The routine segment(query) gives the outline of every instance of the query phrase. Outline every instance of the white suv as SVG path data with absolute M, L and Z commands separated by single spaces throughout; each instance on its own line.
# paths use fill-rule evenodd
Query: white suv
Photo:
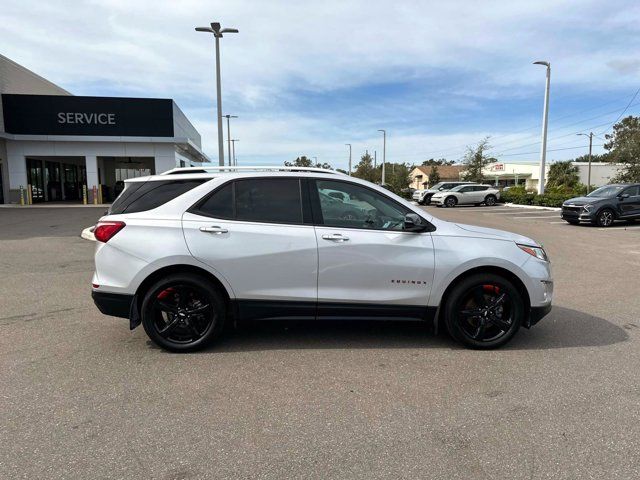
M 274 167 L 210 167 L 193 169 L 175 169 L 164 174 L 127 180 L 125 189 L 93 230 L 97 241 L 92 296 L 103 314 L 129 318 L 131 329 L 142 323 L 149 337 L 161 347 L 174 351 L 199 350 L 220 335 L 226 322 L 247 319 L 350 319 L 423 320 L 437 328 L 443 324 L 452 337 L 473 348 L 494 348 L 506 343 L 522 326 L 530 327 L 550 311 L 553 287 L 548 259 L 541 245 L 529 238 L 502 231 L 441 221 L 385 189 L 365 181 L 327 170 Z
M 437 193 L 431 197 L 431 203 L 437 206 L 454 207 L 457 205 L 479 205 L 483 203 L 488 206 L 495 206 L 500 196 L 500 191 L 490 185 L 471 184 L 469 185 L 460 185 L 450 190 Z

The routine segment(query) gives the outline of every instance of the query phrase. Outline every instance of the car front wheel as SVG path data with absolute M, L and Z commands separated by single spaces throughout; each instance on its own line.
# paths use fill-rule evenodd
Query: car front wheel
M 488 206 L 495 206 L 497 202 L 497 200 L 495 196 L 493 195 L 488 195 L 485 199 L 484 203 Z
M 456 197 L 452 196 L 450 196 L 445 199 L 444 204 L 445 207 L 455 207 L 458 202 L 457 201 Z
M 464 279 L 453 288 L 444 307 L 444 320 L 448 331 L 453 338 L 470 348 L 481 349 L 488 349 L 500 347 L 509 341 L 516 333 L 524 320 L 525 312 L 524 299 L 512 282 L 501 276 L 493 274 L 475 274 Z
M 604 209 L 598 213 L 595 222 L 597 226 L 602 227 L 608 227 L 612 225 L 615 219 L 615 213 L 610 209 Z
M 142 322 L 145 331 L 152 341 L 166 350 L 178 352 L 186 352 L 198 350 L 207 346 L 221 334 L 226 314 L 226 304 L 220 292 L 205 278 L 194 274 L 187 273 L 169 275 L 151 286 L 144 297 L 141 310 Z

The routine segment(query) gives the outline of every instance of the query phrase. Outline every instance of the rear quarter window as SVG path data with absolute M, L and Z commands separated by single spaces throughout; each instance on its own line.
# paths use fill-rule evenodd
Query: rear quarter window
M 189 180 L 170 180 L 139 182 L 134 182 L 124 190 L 112 205 L 109 211 L 109 214 L 135 213 L 154 209 L 174 199 L 208 180 L 209 179 L 191 179 Z

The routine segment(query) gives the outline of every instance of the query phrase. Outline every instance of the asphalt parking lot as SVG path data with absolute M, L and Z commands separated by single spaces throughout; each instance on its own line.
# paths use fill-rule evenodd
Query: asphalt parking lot
M 484 352 L 464 350 L 445 337 L 431 335 L 421 325 L 376 323 L 322 324 L 264 323 L 230 331 L 219 345 L 199 354 L 171 355 L 151 345 L 141 328 L 130 333 L 126 320 L 102 316 L 90 300 L 93 244 L 78 237 L 81 229 L 93 223 L 104 210 L 91 208 L 0 209 L 0 390 L 0 478 L 159 478 L 368 478 L 526 479 L 559 478 L 629 479 L 640 477 L 640 222 L 606 229 L 570 226 L 559 219 L 557 212 L 499 207 L 441 209 L 425 206 L 428 213 L 453 221 L 510 230 L 542 241 L 551 259 L 556 283 L 554 311 L 532 330 L 524 330 L 504 349 Z

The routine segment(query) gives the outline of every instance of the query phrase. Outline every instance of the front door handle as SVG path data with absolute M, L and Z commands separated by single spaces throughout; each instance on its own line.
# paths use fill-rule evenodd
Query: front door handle
M 228 230 L 219 226 L 212 226 L 208 227 L 200 227 L 199 230 L 206 233 L 219 234 L 228 233 Z
M 341 234 L 326 234 L 321 237 L 325 240 L 337 242 L 345 242 L 349 240 L 349 238 Z

